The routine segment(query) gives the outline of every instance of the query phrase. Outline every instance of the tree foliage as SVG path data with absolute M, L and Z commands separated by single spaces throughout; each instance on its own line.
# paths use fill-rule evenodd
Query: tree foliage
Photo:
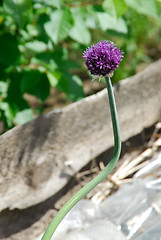
M 61 0 L 3 0 L 0 4 L 0 119 L 5 123 L 6 128 L 10 128 L 17 124 L 21 124 L 33 118 L 35 113 L 43 110 L 41 109 L 33 109 L 25 99 L 24 95 L 29 94 L 35 96 L 40 103 L 44 102 L 50 94 L 51 87 L 56 88 L 65 93 L 67 97 L 72 101 L 76 101 L 84 97 L 82 82 L 79 76 L 79 72 L 82 68 L 81 53 L 90 44 L 102 38 L 117 37 L 117 43 L 127 52 L 133 51 L 130 47 L 135 47 L 131 44 L 127 45 L 126 39 L 131 39 L 131 36 L 137 44 L 139 33 L 135 34 L 137 32 L 132 30 L 133 26 L 140 31 L 141 19 L 137 27 L 132 17 L 131 13 L 138 19 L 142 16 L 149 16 L 153 19 L 158 19 L 158 3 L 154 0 L 102 0 L 79 1 Z M 123 72 L 122 76 L 127 75 Z

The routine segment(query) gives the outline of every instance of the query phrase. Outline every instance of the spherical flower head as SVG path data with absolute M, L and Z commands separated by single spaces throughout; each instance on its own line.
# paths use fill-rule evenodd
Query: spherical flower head
M 86 64 L 88 68 L 92 75 L 103 76 L 111 76 L 113 75 L 113 71 L 118 67 L 120 62 L 121 62 L 123 57 L 123 53 L 113 42 L 104 40 L 102 41 L 101 41 L 96 44 L 92 45 L 92 46 L 87 48 L 85 52 L 84 51 L 83 56 L 86 60 Z

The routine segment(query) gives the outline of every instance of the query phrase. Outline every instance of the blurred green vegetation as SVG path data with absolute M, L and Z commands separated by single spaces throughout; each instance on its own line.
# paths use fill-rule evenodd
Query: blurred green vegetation
M 161 53 L 161 45 L 160 41 L 161 31 L 161 0 L 91 0 L 87 1 L 57 0 L 3 0 L 0 4 L 0 123 L 4 124 L 6 130 L 18 124 L 24 123 L 44 111 L 44 102 L 50 94 L 53 87 L 64 93 L 69 101 L 77 101 L 84 97 L 83 85 L 82 82 L 89 78 L 84 62 L 82 58 L 82 54 L 86 47 L 100 40 L 105 39 L 112 40 L 125 52 L 125 56 L 114 76 L 113 81 L 116 82 L 129 76 L 134 74 L 146 65 L 160 57 Z M 34 96 L 39 103 L 39 107 L 34 107 L 30 105 L 25 96 L 26 94 Z

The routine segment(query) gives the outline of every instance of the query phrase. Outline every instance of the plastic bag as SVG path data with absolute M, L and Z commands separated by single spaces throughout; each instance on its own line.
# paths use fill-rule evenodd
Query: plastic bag
M 153 157 L 148 165 L 137 172 L 133 178 L 132 183 L 123 185 L 117 192 L 109 197 L 103 202 L 100 204 L 96 204 L 89 200 L 81 200 L 67 215 L 61 223 L 55 233 L 53 239 L 56 240 L 61 240 L 65 239 L 70 240 L 117 240 L 123 240 L 127 239 L 134 240 L 161 240 L 161 152 L 157 152 Z

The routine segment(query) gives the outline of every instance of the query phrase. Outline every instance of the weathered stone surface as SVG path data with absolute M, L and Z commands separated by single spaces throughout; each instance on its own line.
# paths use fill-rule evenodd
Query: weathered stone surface
M 51 112 L 41 116 L 26 124 L 17 127 L 0 136 L 0 162 L 1 166 L 0 173 L 0 210 L 7 208 L 13 209 L 16 208 L 23 209 L 43 201 L 58 192 L 77 171 L 81 168 L 91 159 L 95 157 L 113 145 L 113 138 L 106 89 L 103 91 L 72 104 L 60 110 Z M 150 126 L 159 120 L 161 111 L 161 59 L 138 74 L 121 82 L 115 89 L 115 93 L 118 111 L 121 133 L 123 141 L 139 133 L 146 127 Z

